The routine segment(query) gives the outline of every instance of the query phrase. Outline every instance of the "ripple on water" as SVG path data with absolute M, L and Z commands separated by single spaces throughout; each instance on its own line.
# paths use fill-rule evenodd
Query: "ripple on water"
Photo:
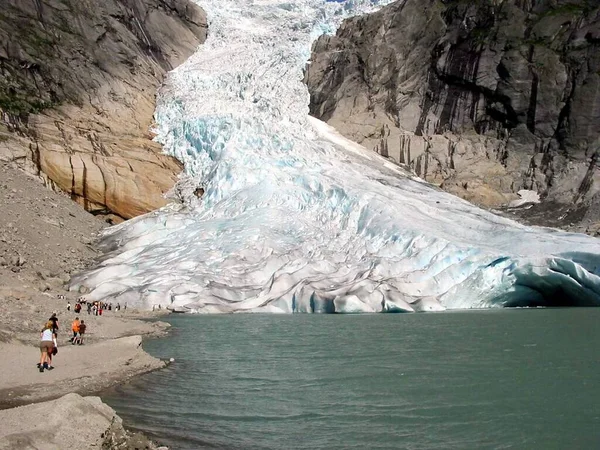
M 176 362 L 165 370 L 151 373 L 113 391 L 106 399 L 124 419 L 176 449 L 220 448 L 269 449 L 526 448 L 596 448 L 600 440 L 600 384 L 596 381 L 600 363 L 590 342 L 600 342 L 600 309 L 551 309 L 398 316 L 277 316 L 249 315 L 170 317 L 175 332 L 168 338 L 146 342 L 145 348 L 161 358 L 174 357 Z

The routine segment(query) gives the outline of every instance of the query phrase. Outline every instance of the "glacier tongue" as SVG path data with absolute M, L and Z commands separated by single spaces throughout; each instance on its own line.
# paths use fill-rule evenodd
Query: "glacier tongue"
M 320 33 L 333 31 L 344 16 L 363 12 L 387 2 L 360 0 L 338 3 L 321 0 L 207 0 L 197 2 L 209 13 L 210 38 L 189 61 L 170 75 L 169 83 L 162 91 L 157 111 L 158 137 L 167 151 L 185 164 L 185 175 L 178 187 L 185 198 L 184 206 L 175 204 L 108 229 L 102 243 L 107 254 L 97 267 L 73 278 L 72 290 L 86 285 L 91 291 L 88 298 L 121 301 L 137 307 L 165 306 L 207 313 L 238 312 L 392 312 L 435 311 L 447 308 L 482 308 L 494 306 L 600 305 L 600 241 L 592 237 L 521 225 L 482 210 L 429 185 L 386 160 L 343 138 L 327 125 L 308 116 L 309 95 L 301 80 L 311 41 Z M 200 186 L 205 192 L 200 200 L 192 193 Z

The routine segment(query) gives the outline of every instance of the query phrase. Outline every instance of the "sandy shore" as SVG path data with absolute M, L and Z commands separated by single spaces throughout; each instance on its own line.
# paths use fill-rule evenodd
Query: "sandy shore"
M 165 363 L 144 352 L 141 346 L 142 337 L 159 336 L 166 334 L 168 324 L 159 321 L 161 314 L 131 310 L 107 311 L 101 316 L 88 315 L 86 309 L 78 315 L 87 325 L 85 346 L 73 346 L 69 343 L 71 324 L 77 315 L 72 310 L 67 312 L 67 302 L 74 306 L 78 297 L 85 294 L 67 290 L 70 275 L 91 264 L 99 255 L 93 245 L 98 232 L 107 225 L 86 212 L 64 195 L 50 191 L 7 163 L 0 166 L 0 261 L 0 393 L 0 450 L 16 449 L 153 449 L 158 448 L 142 435 L 127 432 L 115 412 L 96 397 L 87 397 L 137 375 L 164 367 Z M 40 374 L 38 369 L 40 330 L 54 310 L 58 314 L 59 324 L 58 343 L 59 351 L 53 361 L 54 369 Z
M 40 374 L 36 366 L 40 352 L 36 347 L 11 344 L 0 344 L 0 353 L 2 357 L 2 364 L 0 368 L 0 400 L 3 407 L 27 404 L 57 398 L 73 392 L 85 395 L 97 393 L 110 386 L 125 381 L 135 375 L 164 367 L 165 363 L 144 352 L 141 346 L 141 336 L 130 336 L 82 346 L 67 346 L 59 347 L 59 352 L 53 360 L 54 369 Z
M 140 434 L 132 434 L 124 428 L 121 420 L 111 408 L 101 402 L 99 398 L 86 396 L 98 393 L 111 386 L 125 382 L 134 376 L 165 367 L 166 363 L 147 354 L 142 348 L 142 336 L 156 336 L 164 334 L 169 324 L 162 322 L 143 321 L 129 317 L 143 315 L 133 311 L 124 317 L 104 315 L 85 317 L 86 321 L 94 331 L 85 345 L 70 345 L 66 332 L 59 334 L 59 351 L 53 361 L 54 370 L 40 372 L 36 366 L 40 353 L 34 334 L 35 344 L 12 342 L 0 343 L 1 358 L 0 371 L 0 449 L 93 449 L 97 448 L 130 450 L 137 449 L 156 449 L 156 445 Z M 59 315 L 59 320 L 66 321 L 65 315 Z
M 128 432 L 115 412 L 96 397 L 88 397 L 116 384 L 122 383 L 137 375 L 165 367 L 166 363 L 147 354 L 142 348 L 142 335 L 155 336 L 164 334 L 169 325 L 162 322 L 152 322 L 123 317 L 111 317 L 107 314 L 100 317 L 91 316 L 86 320 L 95 331 L 85 345 L 70 345 L 67 333 L 59 334 L 59 351 L 53 361 L 54 370 L 40 372 L 36 366 L 40 353 L 38 345 L 12 342 L 0 343 L 1 358 L 0 371 L 0 449 L 121 449 L 125 450 L 158 448 L 142 435 Z M 144 315 L 131 312 L 128 316 Z

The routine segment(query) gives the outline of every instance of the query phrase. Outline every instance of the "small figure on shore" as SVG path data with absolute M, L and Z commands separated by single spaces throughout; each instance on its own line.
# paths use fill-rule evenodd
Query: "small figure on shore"
M 52 360 L 52 356 L 55 348 L 55 334 L 53 330 L 54 325 L 52 321 L 48 321 L 45 325 L 41 332 L 41 336 L 40 349 L 41 353 L 40 357 L 40 361 L 38 364 L 39 371 L 43 373 L 44 369 L 52 370 L 53 368 L 51 364 Z
M 67 310 L 69 313 L 71 309 L 71 305 L 69 300 L 67 303 Z
M 81 309 L 81 303 L 77 302 L 74 308 L 75 313 L 78 314 L 80 313 Z
M 78 317 L 76 317 L 72 324 L 73 338 L 72 336 L 71 341 L 73 344 L 75 339 L 76 339 L 78 332 L 79 334 L 80 322 Z
M 87 305 L 87 312 L 89 316 L 91 314 L 92 304 L 88 302 Z

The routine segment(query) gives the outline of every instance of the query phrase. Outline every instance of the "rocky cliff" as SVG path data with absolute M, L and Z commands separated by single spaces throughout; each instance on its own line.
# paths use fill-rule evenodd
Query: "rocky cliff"
M 600 10 L 597 0 L 406 0 L 394 3 L 373 14 L 346 20 L 334 36 L 323 36 L 315 43 L 305 79 L 311 94 L 310 113 L 334 126 L 348 137 L 402 164 L 409 165 L 420 176 L 455 194 L 484 206 L 497 207 L 509 203 L 520 189 L 535 190 L 544 200 L 539 209 L 541 223 L 561 225 L 583 220 L 583 231 L 593 232 L 593 221 L 599 219 L 600 185 L 598 158 L 600 147 Z
M 162 154 L 159 145 L 151 141 L 150 129 L 155 103 L 155 94 L 166 72 L 183 62 L 206 38 L 206 17 L 202 10 L 187 0 L 0 0 L 0 160 L 13 161 L 28 172 L 41 177 L 49 186 L 63 190 L 88 210 L 97 214 L 114 214 L 123 218 L 129 218 L 164 205 L 163 193 L 172 187 L 181 168 L 177 161 Z

